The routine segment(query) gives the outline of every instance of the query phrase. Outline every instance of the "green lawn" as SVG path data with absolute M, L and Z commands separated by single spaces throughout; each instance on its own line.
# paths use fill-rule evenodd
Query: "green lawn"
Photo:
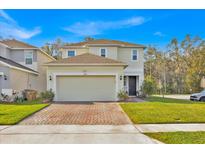
M 162 142 L 169 144 L 205 144 L 205 132 L 165 132 L 161 133 L 145 133 L 145 135 L 147 135 Z
M 196 102 L 188 100 L 177 99 L 169 98 L 165 98 L 154 96 L 147 98 L 146 101 L 151 102 L 156 102 L 171 103 L 187 103 L 185 104 L 189 103 L 188 104 L 192 103 L 196 104 L 197 103 L 203 103 L 201 102 Z
M 49 105 L 50 104 L 44 104 L 36 103 L 36 101 L 32 101 L 30 102 L 19 103 L 13 104 L 9 104 L 1 103 L 0 106 L 0 125 L 9 125 L 18 123 L 20 121 L 26 117 L 39 110 Z
M 123 109 L 134 123 L 139 123 L 143 124 L 150 123 L 204 123 L 205 121 L 205 103 L 199 103 L 193 102 L 186 100 L 180 100 L 165 98 L 165 99 L 157 97 L 153 97 L 149 98 L 149 102 L 137 103 L 124 103 L 120 104 Z

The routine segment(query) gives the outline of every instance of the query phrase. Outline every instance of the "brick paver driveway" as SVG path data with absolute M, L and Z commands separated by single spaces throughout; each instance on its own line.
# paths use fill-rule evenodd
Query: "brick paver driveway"
M 112 103 L 95 103 L 93 104 L 53 104 L 46 108 L 40 111 L 20 122 L 20 124 L 27 125 L 31 125 L 52 124 L 71 124 L 90 125 L 118 125 L 129 124 L 131 123 L 129 119 L 122 110 L 120 106 L 118 104 Z

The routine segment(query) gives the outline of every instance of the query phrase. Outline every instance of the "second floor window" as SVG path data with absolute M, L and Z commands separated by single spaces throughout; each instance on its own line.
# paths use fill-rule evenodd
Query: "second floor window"
M 105 57 L 107 57 L 107 53 L 106 49 L 100 49 L 100 56 Z
M 75 56 L 75 51 L 68 51 L 68 57 L 71 57 Z
M 25 52 L 25 64 L 28 65 L 32 65 L 33 61 L 33 52 Z
M 132 50 L 132 60 L 135 61 L 136 61 L 138 57 L 137 58 L 138 54 L 137 56 L 137 50 Z

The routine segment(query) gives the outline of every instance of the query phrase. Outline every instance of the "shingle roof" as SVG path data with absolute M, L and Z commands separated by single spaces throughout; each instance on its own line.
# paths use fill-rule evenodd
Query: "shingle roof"
M 46 52 L 41 49 L 40 49 L 37 47 L 23 42 L 13 39 L 7 39 L 5 40 L 0 40 L 0 44 L 1 43 L 5 45 L 12 49 L 20 49 L 18 48 L 25 49 L 38 49 L 38 51 L 39 51 L 46 55 L 50 58 L 54 59 L 54 57 L 51 57 L 53 56 L 47 54 Z
M 49 64 L 53 65 L 58 64 L 56 65 L 61 64 L 79 64 L 77 65 L 83 64 L 81 65 L 86 64 L 94 64 L 99 65 L 97 64 L 108 65 L 122 65 L 126 66 L 126 64 L 120 61 L 115 60 L 103 57 L 88 53 L 86 53 L 76 56 L 68 58 L 66 58 L 59 60 L 53 61 L 46 64 L 50 65 Z
M 11 60 L 0 56 L 0 61 L 1 61 L 9 65 L 20 68 L 21 69 L 23 69 L 31 72 L 38 73 L 38 72 L 34 70 L 22 65 Z
M 0 43 L 2 43 L 6 45 L 11 48 L 38 48 L 36 47 L 31 45 L 17 40 L 13 39 L 7 39 L 5 40 L 0 40 Z
M 67 45 L 66 44 L 63 48 L 75 46 L 82 46 L 97 45 L 103 45 L 101 44 L 106 45 L 115 45 L 125 47 L 141 47 L 145 48 L 145 46 L 143 45 L 132 43 L 120 41 L 115 40 L 99 39 L 95 39 L 97 40 L 86 41 L 84 42 L 74 43 Z

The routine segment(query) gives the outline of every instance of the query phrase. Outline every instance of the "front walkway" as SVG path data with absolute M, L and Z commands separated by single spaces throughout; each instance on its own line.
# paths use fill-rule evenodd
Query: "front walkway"
M 124 102 L 145 102 L 145 100 L 141 99 L 143 98 L 135 97 L 130 97 Z
M 128 144 L 153 144 L 160 143 L 140 133 L 133 125 L 15 125 L 13 126 L 0 126 L 0 144 L 12 144 L 10 143 L 17 144 L 15 143 L 22 144 L 59 144 L 61 143 L 66 144 L 70 143 L 71 144 Z
M 136 125 L 135 125 L 138 130 L 143 133 L 165 132 L 172 132 L 183 131 L 187 132 L 191 131 L 189 132 L 200 131 L 205 131 L 205 124 L 138 124 Z
M 71 104 L 69 103 L 65 104 L 52 104 L 46 108 L 42 110 L 27 118 L 18 124 L 25 125 L 50 125 L 48 124 L 55 125 L 75 125 L 73 124 L 80 125 L 118 125 L 131 124 L 131 122 L 127 116 L 123 111 L 120 106 L 116 103 L 93 103 L 95 104 L 89 103 L 79 104 L 75 103 Z

